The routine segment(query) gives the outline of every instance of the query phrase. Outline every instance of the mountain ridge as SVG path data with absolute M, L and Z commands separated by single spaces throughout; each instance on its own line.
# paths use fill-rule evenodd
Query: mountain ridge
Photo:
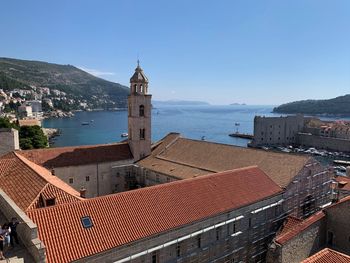
M 57 90 L 65 92 L 70 100 L 83 102 L 87 104 L 89 108 L 125 108 L 127 105 L 127 97 L 129 93 L 129 88 L 120 84 L 99 78 L 88 73 L 79 68 L 69 64 L 63 65 L 41 61 L 31 60 L 25 60 L 10 58 L 0 57 L 0 88 L 7 90 L 12 90 L 17 88 L 28 89 L 33 89 L 33 87 L 43 87 Z M 76 105 L 72 104 L 71 109 L 77 109 Z

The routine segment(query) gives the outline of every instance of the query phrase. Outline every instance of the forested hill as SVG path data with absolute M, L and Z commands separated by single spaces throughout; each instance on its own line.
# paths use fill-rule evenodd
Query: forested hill
M 27 89 L 48 88 L 52 90 L 65 91 L 67 100 L 72 102 L 71 107 L 77 106 L 80 102 L 87 103 L 89 108 L 104 108 L 127 107 L 127 96 L 129 92 L 129 88 L 120 84 L 111 82 L 94 76 L 86 72 L 71 65 L 62 65 L 44 62 L 36 61 L 21 60 L 9 58 L 0 58 L 0 88 L 5 91 L 9 91 L 15 89 Z
M 315 114 L 338 115 L 345 115 L 350 116 L 350 94 L 341 96 L 331 99 L 325 100 L 307 100 L 297 101 L 289 103 L 283 104 L 273 109 L 273 112 L 279 113 L 294 114 L 298 113 L 305 114 Z

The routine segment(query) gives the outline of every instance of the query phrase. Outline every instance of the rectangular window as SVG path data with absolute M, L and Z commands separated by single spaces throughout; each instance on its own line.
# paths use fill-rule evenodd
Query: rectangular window
M 156 182 L 160 182 L 160 178 L 158 174 L 156 174 Z
M 73 184 L 73 178 L 69 178 L 69 184 Z
M 176 246 L 176 253 L 177 257 L 180 257 L 181 255 L 181 247 L 180 243 L 177 243 Z
M 86 176 L 86 182 L 90 181 L 89 180 L 89 176 Z
M 200 248 L 201 248 L 201 235 L 198 235 L 197 240 L 197 247 Z
M 140 129 L 140 140 L 144 140 L 145 138 L 145 129 Z
M 220 235 L 221 229 L 220 227 L 216 229 L 216 240 L 218 241 L 220 239 Z
M 158 263 L 158 256 L 157 251 L 156 251 L 152 253 L 152 263 Z

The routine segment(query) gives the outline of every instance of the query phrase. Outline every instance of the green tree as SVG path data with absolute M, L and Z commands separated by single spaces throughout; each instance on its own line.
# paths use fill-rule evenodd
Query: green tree
M 43 148 L 47 147 L 48 141 L 41 128 L 42 127 L 36 126 L 22 126 L 19 131 L 20 143 L 21 150 L 22 149 L 33 149 Z
M 0 118 L 0 128 L 13 128 L 18 130 L 19 128 L 17 124 L 15 123 L 11 123 L 9 119 L 7 118 Z

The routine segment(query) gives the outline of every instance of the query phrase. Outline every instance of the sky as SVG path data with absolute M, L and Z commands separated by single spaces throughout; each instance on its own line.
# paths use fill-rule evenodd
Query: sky
M 350 0 L 220 0 L 216 1 L 202 0 L 143 1 L 129 0 L 58 0 L 54 1 L 40 0 L 25 1 L 15 0 L 0 0 L 0 57 L 8 57 L 74 65 L 102 78 L 129 86 L 129 80 L 136 66 L 137 58 L 150 81 L 150 92 L 156 100 L 198 100 L 216 104 L 245 103 L 249 104 L 272 105 L 303 99 L 326 99 L 350 93 Z

